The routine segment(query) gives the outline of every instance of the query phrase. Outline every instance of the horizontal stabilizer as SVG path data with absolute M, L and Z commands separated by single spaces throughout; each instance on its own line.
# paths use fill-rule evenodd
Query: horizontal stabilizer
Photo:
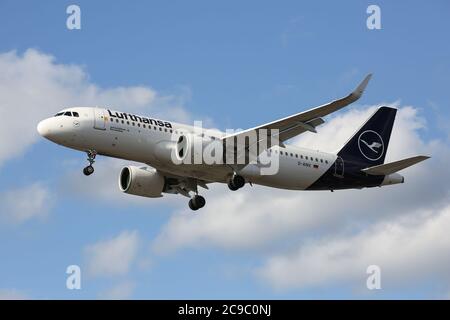
M 411 166 L 427 159 L 431 157 L 425 156 L 417 156 L 409 158 L 389 163 L 366 168 L 361 170 L 362 171 L 370 175 L 388 175 L 396 172 Z

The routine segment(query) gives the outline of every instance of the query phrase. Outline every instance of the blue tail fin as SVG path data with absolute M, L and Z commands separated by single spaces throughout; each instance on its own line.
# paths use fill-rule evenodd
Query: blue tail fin
M 384 163 L 385 158 L 397 109 L 382 106 L 375 112 L 357 132 L 350 139 L 338 153 L 338 154 L 345 162 L 350 161 L 356 163 L 360 163 L 363 167 L 378 165 Z

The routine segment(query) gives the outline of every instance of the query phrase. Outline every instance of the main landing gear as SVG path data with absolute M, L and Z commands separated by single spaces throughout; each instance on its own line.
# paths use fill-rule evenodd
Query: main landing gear
M 89 165 L 83 169 L 83 173 L 87 176 L 92 175 L 90 174 L 94 173 L 94 169 L 93 165 L 95 161 L 95 158 L 97 154 L 98 153 L 94 150 L 89 150 L 87 151 L 86 152 L 88 157 L 87 161 L 89 162 Z
M 235 174 L 231 177 L 231 178 L 228 183 L 228 186 L 230 190 L 235 191 L 241 188 L 245 185 L 245 180 L 242 176 Z
M 199 195 L 196 195 L 190 199 L 188 204 L 190 209 L 194 211 L 195 211 L 205 206 L 206 202 L 205 198 L 204 197 Z

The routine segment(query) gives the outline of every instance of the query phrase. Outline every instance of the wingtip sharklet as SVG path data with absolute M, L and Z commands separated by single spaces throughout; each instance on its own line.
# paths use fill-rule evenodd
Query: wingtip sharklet
M 358 99 L 361 97 L 367 86 L 372 76 L 372 73 L 369 73 L 364 79 L 352 93 L 352 95 L 356 97 Z

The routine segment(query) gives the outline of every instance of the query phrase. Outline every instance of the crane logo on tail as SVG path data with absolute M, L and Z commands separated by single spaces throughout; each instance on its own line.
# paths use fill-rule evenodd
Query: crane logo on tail
M 358 146 L 361 153 L 367 160 L 375 161 L 379 159 L 383 156 L 384 152 L 384 143 L 382 137 L 376 132 L 372 130 L 366 130 L 359 135 L 358 142 Z

